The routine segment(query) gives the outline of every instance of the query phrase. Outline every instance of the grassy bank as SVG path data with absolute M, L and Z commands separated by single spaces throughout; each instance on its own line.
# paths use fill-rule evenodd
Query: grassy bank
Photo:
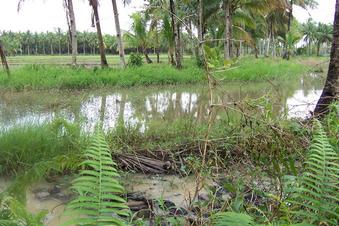
M 131 68 L 121 69 L 117 68 L 101 69 L 96 67 L 91 69 L 80 67 L 75 69 L 63 66 L 29 65 L 13 69 L 10 78 L 3 71 L 0 71 L 0 88 L 4 90 L 14 91 L 48 89 L 73 89 L 94 88 L 108 86 L 116 86 L 125 87 L 154 85 L 185 84 L 193 84 L 205 81 L 204 71 L 196 66 L 193 60 L 186 59 L 183 70 L 177 70 L 171 66 L 165 63 L 144 65 L 138 68 Z M 261 81 L 269 79 L 277 79 L 284 80 L 297 77 L 310 71 L 317 64 L 325 60 L 322 58 L 312 58 L 312 60 L 297 58 L 289 61 L 285 61 L 280 59 L 265 59 L 243 58 L 236 64 L 234 69 L 219 73 L 215 76 L 226 81 Z

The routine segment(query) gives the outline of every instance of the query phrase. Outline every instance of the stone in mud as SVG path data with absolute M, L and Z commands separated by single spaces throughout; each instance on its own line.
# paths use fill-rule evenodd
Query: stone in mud
M 199 194 L 198 199 L 200 201 L 209 201 L 210 198 L 209 197 L 207 193 L 201 193 L 203 194 Z
M 50 193 L 46 191 L 39 191 L 41 192 L 37 192 L 35 195 L 36 198 L 40 200 L 45 200 L 49 198 L 50 197 Z
M 48 189 L 48 191 L 51 195 L 56 194 L 61 192 L 61 187 L 57 185 L 55 185 L 51 187 Z
M 169 200 L 164 200 L 163 205 L 164 203 L 164 208 L 168 209 L 171 208 L 175 207 L 175 203 Z

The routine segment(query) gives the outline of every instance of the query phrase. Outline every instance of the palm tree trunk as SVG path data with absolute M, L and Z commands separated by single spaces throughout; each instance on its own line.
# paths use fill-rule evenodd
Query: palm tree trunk
M 77 48 L 78 50 L 77 35 L 76 26 L 74 10 L 73 4 L 73 0 L 66 0 L 68 1 L 67 4 L 70 24 L 71 39 L 72 51 L 72 65 L 76 65 L 77 63 L 77 55 L 78 53 Z
M 101 60 L 101 65 L 104 69 L 104 67 L 108 67 L 108 65 L 106 57 L 105 50 L 102 33 L 98 10 L 98 0 L 90 0 L 90 5 L 92 6 L 94 15 L 95 25 L 97 29 L 97 33 L 99 45 L 99 49 Z
M 203 36 L 203 8 L 204 10 L 203 5 L 203 0 L 199 0 L 199 10 L 198 8 L 199 14 L 199 18 L 198 35 L 199 42 L 198 45 L 198 54 L 200 58 L 202 55 L 202 45 L 204 37 Z
M 224 4 L 225 24 L 225 31 L 224 50 L 224 58 L 225 60 L 229 60 L 231 57 L 231 25 L 232 27 L 231 20 L 230 9 L 231 5 L 231 1 L 229 0 L 224 0 Z
M 320 45 L 321 45 L 319 41 L 317 44 L 317 56 L 320 56 Z
M 269 55 L 270 46 L 271 38 L 271 31 L 269 31 L 269 35 L 267 41 L 266 51 L 265 56 L 268 57 Z
M 321 96 L 318 102 L 314 111 L 315 116 L 320 118 L 324 116 L 329 110 L 329 106 L 331 103 L 339 100 L 339 0 L 336 0 L 334 24 L 333 33 L 333 39 L 331 52 L 331 56 L 328 73 L 325 85 Z
M 5 52 L 4 54 L 4 49 L 2 44 L 0 40 L 0 55 L 2 63 L 3 66 L 8 76 L 10 75 L 10 72 L 6 57 Z
M 170 0 L 170 8 L 172 23 L 172 28 L 174 36 L 175 48 L 175 53 L 176 67 L 177 69 L 181 69 L 182 68 L 181 59 L 180 42 L 179 32 L 177 24 L 176 11 L 174 0 Z
M 58 45 L 59 49 L 58 47 L 59 51 L 59 55 L 61 55 L 61 41 L 59 39 Z
M 160 50 L 161 49 L 157 48 L 156 49 L 157 63 L 160 63 Z
M 121 66 L 125 67 L 126 66 L 125 57 L 124 49 L 121 32 L 120 26 L 119 17 L 116 0 L 112 0 L 114 16 L 115 20 L 116 31 L 117 35 L 119 51 L 120 59 Z
M 150 64 L 154 62 L 149 58 L 147 50 L 147 48 L 143 47 L 143 52 L 145 56 L 147 63 Z

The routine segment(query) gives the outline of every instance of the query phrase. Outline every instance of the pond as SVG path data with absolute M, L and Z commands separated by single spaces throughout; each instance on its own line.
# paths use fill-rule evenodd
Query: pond
M 106 88 L 94 90 L 70 91 L 28 91 L 16 93 L 0 92 L 0 128 L 5 129 L 20 125 L 40 123 L 51 121 L 55 118 L 61 117 L 71 121 L 81 121 L 84 131 L 91 131 L 99 121 L 103 122 L 105 130 L 113 128 L 120 122 L 126 125 L 139 125 L 142 131 L 150 120 L 158 120 L 171 121 L 183 117 L 193 117 L 199 120 L 205 120 L 207 116 L 209 99 L 207 86 L 200 85 L 181 86 L 145 87 L 135 87 L 127 89 L 117 88 Z M 274 111 L 276 115 L 287 114 L 287 117 L 306 118 L 313 109 L 322 91 L 323 79 L 312 75 L 307 75 L 299 80 L 276 82 L 249 82 L 245 83 L 233 82 L 219 86 L 215 92 L 215 103 L 229 104 L 247 99 L 254 99 L 266 95 L 274 105 Z

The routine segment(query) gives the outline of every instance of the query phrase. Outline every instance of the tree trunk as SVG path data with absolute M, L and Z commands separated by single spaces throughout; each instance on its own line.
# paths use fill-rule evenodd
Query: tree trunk
M 3 66 L 5 70 L 9 77 L 10 73 L 10 72 L 6 57 L 3 46 L 0 40 L 0 55 L 2 63 Z
M 231 25 L 232 27 L 231 20 L 230 9 L 231 5 L 231 1 L 229 0 L 224 0 L 224 5 L 223 3 L 225 18 L 224 16 L 225 22 L 225 31 L 224 50 L 224 58 L 225 60 L 229 60 L 231 57 Z
M 172 30 L 174 35 L 175 49 L 175 61 L 177 70 L 182 68 L 181 61 L 181 60 L 180 41 L 178 31 L 176 13 L 176 9 L 175 5 L 174 0 L 170 0 L 170 8 L 172 23 Z
M 331 52 L 331 56 L 328 73 L 325 85 L 321 96 L 318 102 L 314 111 L 314 115 L 320 118 L 324 116 L 329 110 L 329 106 L 331 103 L 339 100 L 339 78 L 338 80 L 339 74 L 339 0 L 336 0 L 334 24 L 333 33 L 333 39 Z
M 116 0 L 112 0 L 113 8 L 115 23 L 116 30 L 118 42 L 119 51 L 120 59 L 121 66 L 125 67 L 126 66 L 125 57 L 124 49 L 121 32 L 120 26 L 119 17 Z
M 199 56 L 197 57 L 202 57 L 203 50 L 202 49 L 202 45 L 204 37 L 203 36 L 203 8 L 204 10 L 203 5 L 203 0 L 199 0 L 199 10 L 198 8 L 199 14 L 199 18 L 198 35 L 199 42 L 198 45 L 198 54 Z
M 54 44 L 50 43 L 51 55 L 53 55 L 54 54 L 53 49 L 53 45 Z
M 61 41 L 59 39 L 58 45 L 59 49 L 58 47 L 59 51 L 59 55 L 61 55 Z
M 148 48 L 144 48 L 143 46 L 143 52 L 145 56 L 147 63 L 150 64 L 154 62 L 149 58 L 148 54 L 147 49 Z
M 320 56 L 320 45 L 321 45 L 319 41 L 317 44 L 317 56 Z
M 156 49 L 157 63 L 160 63 L 160 49 L 158 48 Z
M 309 48 L 308 52 L 308 55 L 311 56 L 311 40 L 309 40 L 308 45 L 308 50 Z
M 97 29 L 97 33 L 99 45 L 99 49 L 101 60 L 101 65 L 103 68 L 108 67 L 108 65 L 106 57 L 105 50 L 102 33 L 98 10 L 98 0 L 90 0 L 90 5 L 92 6 L 94 15 L 95 25 Z
M 83 53 L 85 56 L 86 52 L 86 43 L 84 41 L 83 46 Z
M 72 65 L 76 65 L 77 63 L 78 46 L 77 39 L 77 34 L 75 18 L 73 3 L 73 0 L 67 0 L 67 6 L 69 19 L 70 25 L 71 40 L 72 50 Z
M 269 31 L 269 36 L 267 40 L 267 43 L 265 56 L 268 57 L 269 55 L 270 50 L 269 52 L 270 49 L 271 35 L 271 31 Z
M 287 28 L 287 32 L 290 32 L 291 27 L 291 23 L 293 16 L 293 0 L 290 0 L 290 7 L 288 15 L 288 21 Z M 286 41 L 284 45 L 283 58 L 289 60 L 290 56 L 290 53 L 287 46 L 287 45 Z

